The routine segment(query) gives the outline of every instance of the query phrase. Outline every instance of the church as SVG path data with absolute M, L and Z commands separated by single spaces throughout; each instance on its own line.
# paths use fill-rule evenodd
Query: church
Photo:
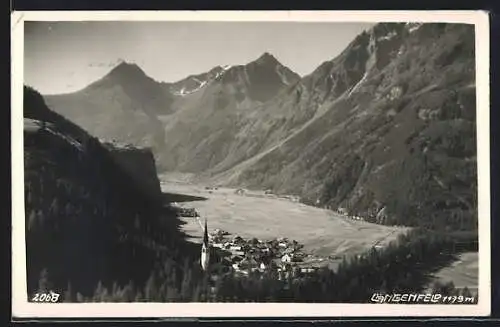
M 210 261 L 210 253 L 209 242 L 207 226 L 207 221 L 205 218 L 205 222 L 203 240 L 201 252 L 201 265 L 203 270 L 206 271 L 209 269 Z

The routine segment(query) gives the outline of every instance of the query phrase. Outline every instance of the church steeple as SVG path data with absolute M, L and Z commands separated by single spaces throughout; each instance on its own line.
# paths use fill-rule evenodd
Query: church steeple
M 202 268 L 206 271 L 208 269 L 209 263 L 209 240 L 208 236 L 207 221 L 205 217 L 205 219 L 204 233 L 201 254 L 201 264 Z

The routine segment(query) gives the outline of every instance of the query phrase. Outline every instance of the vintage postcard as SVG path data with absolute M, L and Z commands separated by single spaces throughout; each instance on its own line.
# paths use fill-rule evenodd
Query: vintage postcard
M 15 12 L 12 16 L 12 146 L 13 316 L 17 318 L 62 317 L 287 317 L 482 316 L 490 314 L 489 63 L 489 20 L 486 12 L 322 11 L 63 12 Z

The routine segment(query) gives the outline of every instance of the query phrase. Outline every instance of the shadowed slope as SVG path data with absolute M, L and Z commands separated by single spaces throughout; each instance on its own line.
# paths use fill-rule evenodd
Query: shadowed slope
M 336 72 L 346 66 L 366 67 L 349 83 L 325 88 L 339 95 L 334 102 L 322 102 L 330 105 L 304 128 L 252 163 L 234 170 L 235 174 L 229 178 L 233 184 L 262 188 L 271 188 L 278 192 L 298 194 L 311 203 L 318 201 L 322 206 L 345 207 L 353 214 L 358 214 L 382 223 L 421 225 L 443 228 L 475 229 L 477 221 L 476 150 L 475 123 L 474 28 L 466 25 L 427 24 L 414 31 L 401 23 L 385 34 L 376 34 L 385 25 L 377 25 L 370 36 L 363 34 L 337 59 Z M 372 57 L 353 65 L 347 62 L 361 58 L 357 54 L 364 45 L 373 50 Z M 319 78 L 319 76 L 304 77 L 303 83 Z M 324 75 L 321 66 L 314 75 Z M 394 42 L 390 50 L 386 42 Z M 314 94 L 321 92 L 315 87 Z
M 186 248 L 183 235 L 179 230 L 179 222 L 174 210 L 166 206 L 161 195 L 156 172 L 152 170 L 149 184 L 143 183 L 127 170 L 113 153 L 114 149 L 103 147 L 96 138 L 92 137 L 82 129 L 47 108 L 42 98 L 36 91 L 25 87 L 24 101 L 26 130 L 24 137 L 26 232 L 28 287 L 29 294 L 38 289 L 50 289 L 58 292 L 71 285 L 71 289 L 86 296 L 92 295 L 98 282 L 110 287 L 114 282 L 121 286 L 132 280 L 137 285 L 143 284 L 156 264 L 161 253 L 177 261 L 175 252 Z M 144 161 L 153 160 L 152 156 L 144 157 L 141 151 L 137 150 L 137 158 Z M 134 155 L 134 150 L 129 149 L 129 155 Z M 154 160 L 150 164 L 154 169 Z

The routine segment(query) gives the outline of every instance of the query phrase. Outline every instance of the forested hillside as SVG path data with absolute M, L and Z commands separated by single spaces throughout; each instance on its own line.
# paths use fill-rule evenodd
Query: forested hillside
M 139 285 L 145 282 L 160 256 L 177 262 L 183 262 L 177 256 L 181 249 L 184 258 L 189 258 L 190 250 L 181 233 L 175 211 L 162 201 L 155 170 L 149 178 L 156 182 L 156 187 L 150 186 L 149 192 L 145 192 L 144 184 L 139 184 L 130 173 L 117 164 L 113 149 L 103 147 L 98 140 L 77 126 L 47 108 L 42 97 L 32 89 L 25 87 L 24 103 L 25 125 L 24 143 L 26 214 L 26 228 L 28 287 L 30 295 L 39 287 L 49 287 L 40 284 L 50 283 L 55 290 L 65 289 L 70 285 L 73 290 L 87 296 L 92 293 L 100 280 L 104 286 L 121 285 L 133 282 Z
M 305 77 L 294 87 L 266 104 L 265 111 L 271 113 L 265 125 L 273 128 L 252 131 L 253 139 L 265 134 L 268 142 L 285 126 L 296 120 L 304 121 L 303 117 L 313 117 L 289 136 L 253 158 L 215 177 L 236 185 L 252 188 L 271 189 L 278 193 L 301 195 L 305 202 L 335 209 L 341 207 L 353 215 L 358 215 L 377 223 L 450 229 L 473 230 L 477 228 L 477 192 L 476 123 L 474 26 L 455 24 L 377 24 L 371 31 L 360 34 L 335 60 L 326 62 L 310 75 Z M 282 119 L 274 113 L 286 112 Z
M 251 275 L 243 278 L 222 273 L 215 282 L 201 272 L 198 259 L 199 247 L 185 242 L 174 210 L 143 190 L 114 160 L 110 150 L 102 146 L 99 141 L 46 107 L 42 97 L 32 89 L 25 87 L 25 176 L 28 291 L 30 297 L 37 291 L 60 291 L 65 302 L 112 301 L 206 301 L 337 302 L 369 302 L 371 293 L 367 290 L 387 291 L 418 290 L 429 282 L 431 272 L 453 260 L 455 253 L 477 249 L 474 235 L 440 235 L 425 231 L 414 231 L 383 250 L 370 252 L 344 261 L 337 271 L 321 270 L 312 276 L 296 276 L 282 281 L 271 273 Z M 470 294 L 469 290 L 455 291 L 452 285 L 436 285 L 442 292 Z
M 24 145 L 26 230 L 28 293 L 51 290 L 63 293 L 65 302 L 111 301 L 368 302 L 373 292 L 418 292 L 427 287 L 435 270 L 450 265 L 459 253 L 478 250 L 475 53 L 474 27 L 463 24 L 435 24 L 381 23 L 357 36 L 339 55 L 320 64 L 310 75 L 300 77 L 268 53 L 249 63 L 235 66 L 220 66 L 174 83 L 160 83 L 149 77 L 135 64 L 121 63 L 108 74 L 79 92 L 43 97 L 31 87 L 24 87 Z M 291 198 L 373 223 L 416 227 L 388 246 L 346 258 L 336 272 L 325 268 L 310 274 L 281 279 L 272 272 L 258 272 L 242 277 L 217 271 L 211 275 L 200 270 L 199 246 L 187 241 L 176 213 L 161 190 L 157 172 L 188 174 L 198 183 L 236 188 L 261 190 L 270 199 Z M 452 285 L 434 285 L 442 294 L 469 294 L 470 290 L 454 290 Z M 217 250 L 212 248 L 214 261 L 218 259 Z
M 81 91 L 70 94 L 46 96 L 48 103 L 56 111 L 102 138 L 115 138 L 137 145 L 152 145 L 159 170 L 193 174 L 200 182 L 257 189 L 270 189 L 275 193 L 301 196 L 303 202 L 333 209 L 341 208 L 376 223 L 466 230 L 477 229 L 477 188 L 475 68 L 475 38 L 473 25 L 436 23 L 380 23 L 358 35 L 337 57 L 325 59 L 311 74 L 301 77 L 280 63 L 272 54 L 266 53 L 250 63 L 233 66 L 216 67 L 205 73 L 189 76 L 175 83 L 162 83 L 152 80 L 136 64 L 122 63 L 101 79 Z

